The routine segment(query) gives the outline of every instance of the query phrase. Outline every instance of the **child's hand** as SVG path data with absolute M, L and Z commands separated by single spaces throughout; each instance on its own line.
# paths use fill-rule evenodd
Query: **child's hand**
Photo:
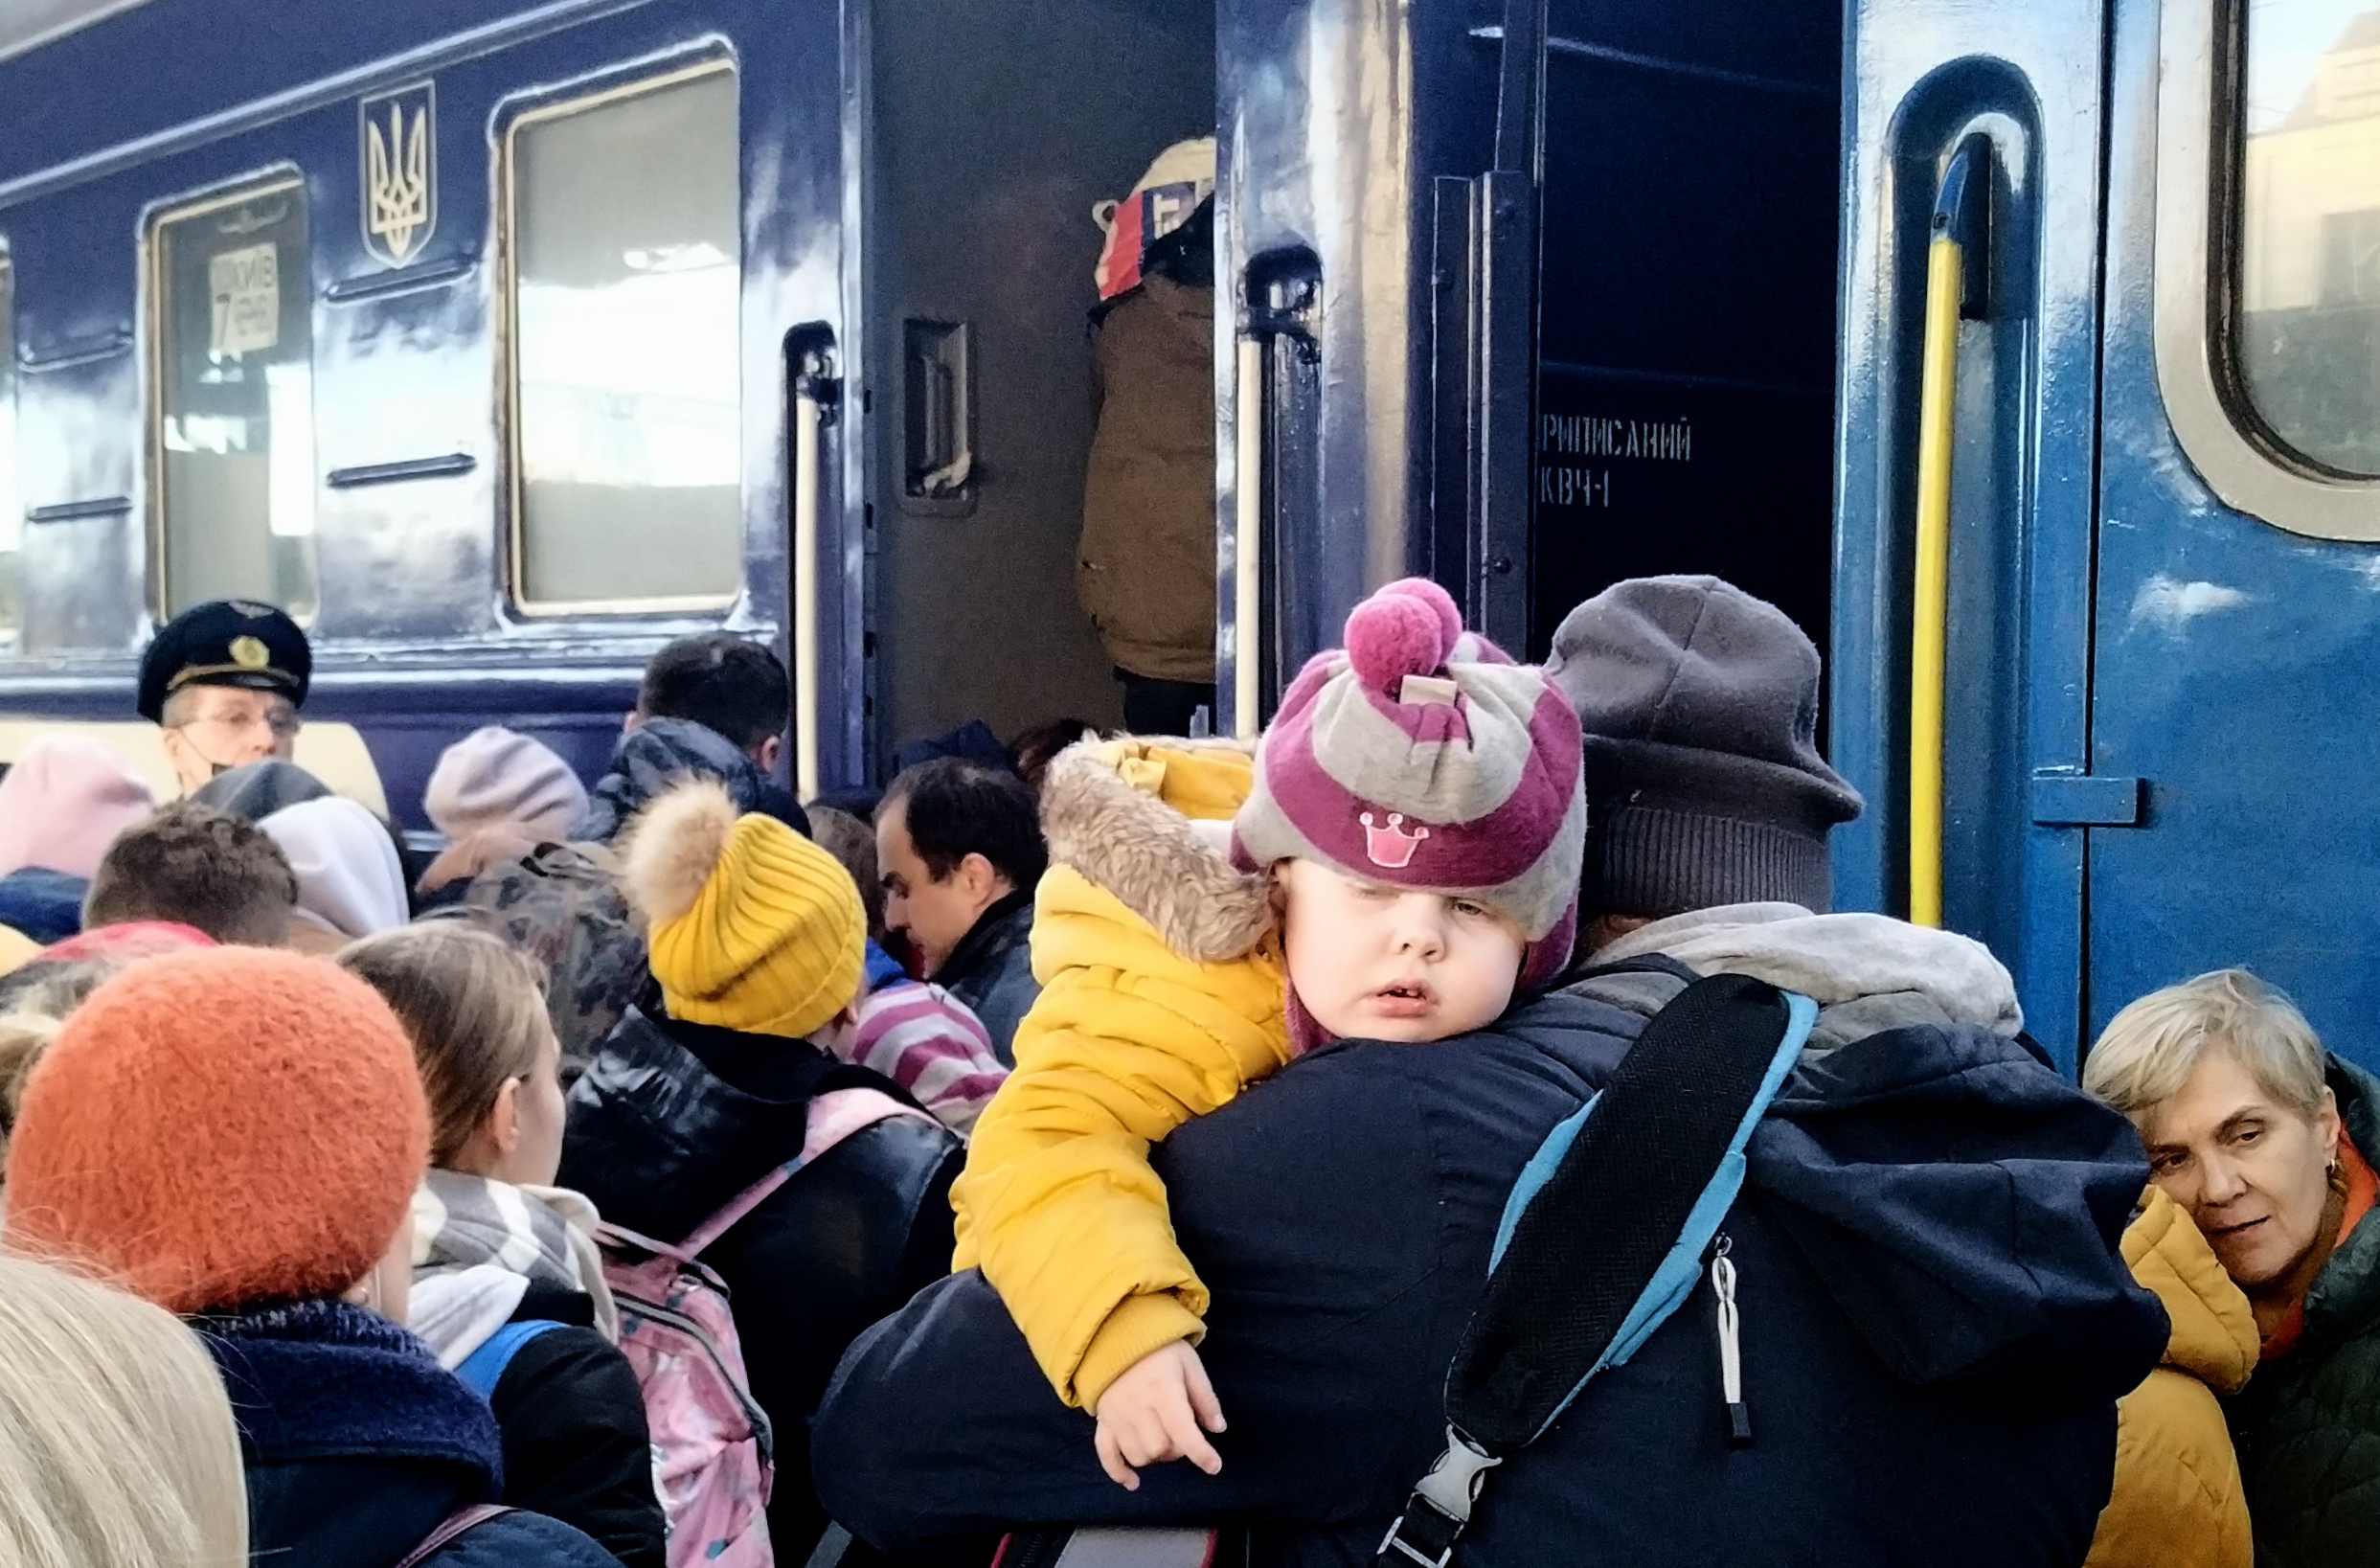
M 1103 1393 L 1097 1403 L 1097 1451 L 1107 1475 L 1128 1490 L 1139 1488 L 1136 1466 L 1187 1458 L 1209 1475 L 1220 1472 L 1221 1459 L 1204 1434 L 1225 1431 L 1225 1420 L 1199 1357 L 1188 1340 L 1179 1340 L 1146 1355 L 1119 1375 Z

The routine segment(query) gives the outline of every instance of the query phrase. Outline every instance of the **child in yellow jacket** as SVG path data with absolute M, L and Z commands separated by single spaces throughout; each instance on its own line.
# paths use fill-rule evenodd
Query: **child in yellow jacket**
M 1015 1036 L 1015 1071 L 982 1114 L 955 1196 L 959 1267 L 979 1266 L 1006 1303 L 1061 1399 L 1096 1412 L 1100 1462 L 1122 1486 L 1137 1486 L 1134 1466 L 1185 1456 L 1213 1472 L 1222 1414 L 1196 1356 L 1208 1294 L 1173 1238 L 1164 1188 L 1147 1163 L 1150 1146 L 1313 1047 L 1339 1037 L 1426 1044 L 1484 1028 L 1569 961 L 1585 827 L 1579 722 L 1544 676 L 1462 630 L 1455 605 L 1435 584 L 1412 579 L 1380 590 L 1349 617 L 1346 649 L 1316 657 L 1292 685 L 1255 756 L 1224 742 L 1130 740 L 1078 745 L 1051 767 L 1042 801 L 1053 866 L 1038 889 L 1031 959 L 1042 992 Z

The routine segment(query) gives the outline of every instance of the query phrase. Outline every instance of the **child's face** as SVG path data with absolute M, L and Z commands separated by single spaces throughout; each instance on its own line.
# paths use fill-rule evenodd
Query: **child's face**
M 1291 858 L 1275 869 L 1285 895 L 1284 938 L 1289 983 L 1313 1018 L 1334 1037 L 1411 1043 L 1434 1042 L 1483 1028 L 1503 1014 L 1514 992 L 1527 943 L 1512 920 L 1474 900 L 1355 880 L 1317 862 Z

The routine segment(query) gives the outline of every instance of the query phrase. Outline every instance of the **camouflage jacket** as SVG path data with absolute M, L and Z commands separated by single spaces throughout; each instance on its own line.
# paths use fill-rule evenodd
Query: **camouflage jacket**
M 523 857 L 492 865 L 473 880 L 458 913 L 533 957 L 548 970 L 548 1006 L 561 1048 L 565 1082 L 573 1080 L 648 983 L 646 938 L 614 883 L 614 852 L 603 845 L 548 843 Z

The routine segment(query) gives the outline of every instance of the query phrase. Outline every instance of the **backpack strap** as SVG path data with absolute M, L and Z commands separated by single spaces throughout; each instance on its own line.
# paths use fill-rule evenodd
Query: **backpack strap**
M 1487 1287 L 1457 1352 L 1447 1381 L 1448 1445 L 1379 1546 L 1378 1561 L 1443 1568 L 1471 1514 L 1486 1472 L 1543 1434 L 1595 1374 L 1624 1361 L 1689 1294 L 1745 1175 L 1745 1143 L 1795 1063 L 1816 1019 L 1816 1004 L 1746 976 L 1722 974 L 1696 981 L 1650 1020 L 1603 1090 L 1553 1132 L 1518 1180 L 1502 1220 Z M 1733 1299 L 1733 1264 L 1726 1264 L 1722 1291 L 1723 1352 L 1734 1344 L 1724 1326 Z M 1731 1413 L 1744 1441 L 1750 1434 L 1731 1379 Z
M 394 1568 L 418 1568 L 443 1548 L 467 1532 L 496 1517 L 514 1511 L 510 1507 L 488 1504 L 479 1504 L 459 1511 L 442 1521 L 403 1559 Z
M 737 1195 L 692 1231 L 670 1252 L 685 1261 L 692 1261 L 782 1186 L 805 1162 L 799 1157 L 770 1170 Z
M 1217 1568 L 1226 1554 L 1222 1531 L 1181 1527 L 1058 1527 L 1014 1532 L 1003 1538 L 990 1568 Z
M 483 1398 L 489 1401 L 504 1374 L 518 1351 L 531 1341 L 564 1325 L 547 1320 L 527 1320 L 504 1324 L 455 1369 L 455 1375 Z
M 815 1094 L 809 1102 L 805 1145 L 799 1156 L 768 1172 L 726 1204 L 669 1252 L 686 1261 L 693 1261 L 805 1167 L 854 1134 L 884 1121 L 907 1116 L 940 1125 L 909 1097 L 885 1093 L 889 1082 L 869 1072 L 869 1081 Z

